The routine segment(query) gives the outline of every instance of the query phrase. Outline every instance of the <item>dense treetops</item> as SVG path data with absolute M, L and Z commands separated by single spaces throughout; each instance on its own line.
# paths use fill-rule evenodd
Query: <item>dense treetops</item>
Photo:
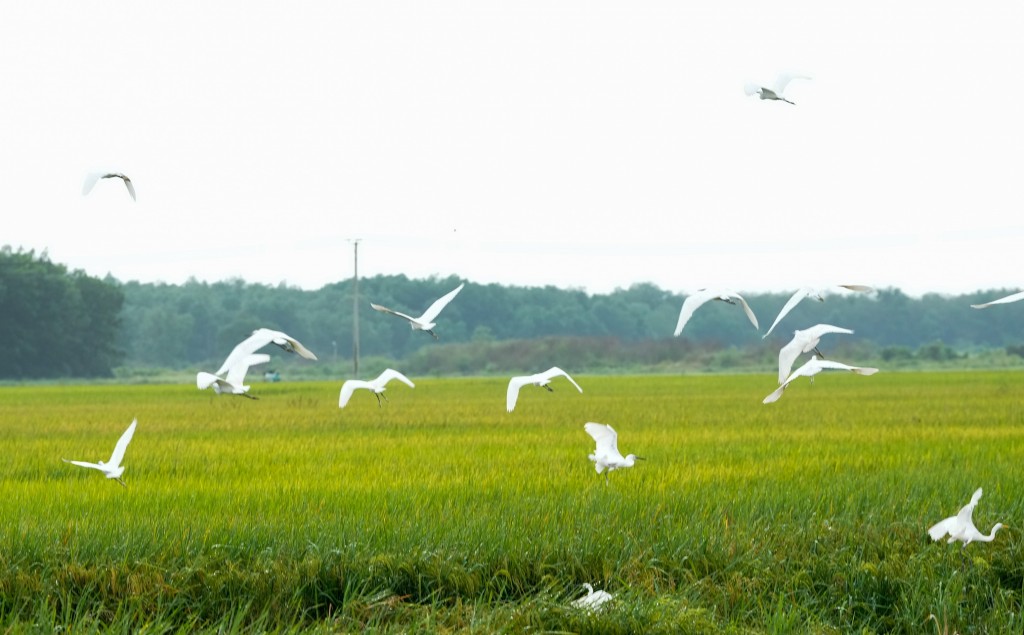
M 1003 296 L 1010 290 L 994 289 L 958 296 L 930 294 L 914 299 L 891 287 L 868 294 L 832 295 L 824 303 L 805 301 L 795 308 L 764 343 L 741 311 L 714 301 L 696 312 L 680 338 L 671 337 L 685 296 L 643 282 L 608 294 L 589 295 L 581 290 L 468 283 L 462 293 L 443 311 L 436 329 L 440 342 L 370 309 L 370 301 L 416 315 L 463 280 L 453 277 L 412 280 L 400 274 L 360 278 L 358 307 L 361 356 L 395 359 L 430 356 L 431 348 L 446 344 L 489 343 L 493 352 L 499 342 L 548 338 L 584 338 L 618 350 L 645 351 L 646 356 L 670 355 L 687 347 L 777 348 L 790 339 L 794 330 L 823 322 L 855 330 L 855 340 L 881 347 L 917 348 L 937 343 L 959 350 L 1012 347 L 1022 343 L 1024 304 L 977 311 L 968 305 Z M 351 358 L 353 347 L 353 283 L 349 279 L 312 291 L 233 280 L 213 283 L 193 281 L 178 285 L 101 280 L 50 262 L 45 254 L 0 249 L 0 329 L 9 343 L 0 361 L 0 378 L 21 378 L 109 375 L 116 365 L 178 369 L 216 367 L 237 343 L 259 327 L 281 330 L 301 340 L 323 360 Z M 791 293 L 743 294 L 763 324 L 770 324 Z

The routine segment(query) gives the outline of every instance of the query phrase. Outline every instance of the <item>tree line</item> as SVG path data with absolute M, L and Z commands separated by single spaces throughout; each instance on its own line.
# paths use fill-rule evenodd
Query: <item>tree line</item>
M 714 301 L 697 310 L 679 338 L 671 337 L 685 296 L 645 282 L 602 295 L 552 287 L 523 287 L 467 282 L 463 291 L 442 312 L 436 328 L 440 343 L 423 333 L 412 331 L 403 320 L 371 310 L 370 301 L 415 315 L 463 281 L 455 277 L 410 279 L 402 275 L 380 275 L 358 280 L 360 355 L 395 360 L 430 360 L 439 345 L 476 344 L 476 365 L 498 367 L 503 359 L 480 359 L 489 352 L 514 350 L 502 342 L 543 341 L 548 349 L 589 341 L 609 355 L 619 354 L 628 363 L 660 359 L 687 351 L 728 349 L 775 350 L 790 338 L 793 330 L 822 322 L 853 329 L 857 340 L 891 352 L 941 345 L 943 350 L 1020 349 L 1024 331 L 1020 325 L 1024 306 L 1009 305 L 978 311 L 968 305 L 1003 296 L 1013 290 L 994 289 L 956 296 L 929 294 L 914 299 L 891 287 L 870 293 L 830 295 L 825 303 L 803 300 L 763 343 L 761 337 L 791 293 L 743 294 L 762 324 L 756 331 L 739 308 Z M 179 285 L 98 279 L 50 262 L 46 256 L 4 248 L 0 253 L 0 332 L 8 337 L 9 349 L 0 359 L 0 378 L 15 378 L 109 375 L 118 365 L 133 368 L 201 369 L 218 366 L 236 344 L 259 326 L 281 330 L 299 339 L 322 359 L 352 359 L 355 285 L 348 279 L 314 291 L 233 280 L 209 283 L 192 280 Z

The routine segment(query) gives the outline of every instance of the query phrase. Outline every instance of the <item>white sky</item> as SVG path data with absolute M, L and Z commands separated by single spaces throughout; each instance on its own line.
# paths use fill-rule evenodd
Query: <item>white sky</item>
M 680 293 L 720 284 L 738 291 L 781 291 L 814 284 L 856 283 L 949 293 L 1020 285 L 1024 127 L 1024 4 L 1017 2 L 780 2 L 748 0 L 705 2 L 503 1 L 428 2 L 42 1 L 6 4 L 0 24 L 0 245 L 48 251 L 51 260 L 101 276 L 174 283 L 232 278 L 313 289 L 353 275 L 351 238 L 360 238 L 360 274 L 458 275 L 473 282 L 574 287 L 597 293 L 646 281 Z M 797 105 L 757 100 L 742 92 L 747 80 L 770 85 L 780 70 L 813 76 L 792 82 L 786 93 Z M 106 167 L 130 175 L 140 198 L 133 204 L 120 181 L 104 180 L 83 198 L 84 175 Z

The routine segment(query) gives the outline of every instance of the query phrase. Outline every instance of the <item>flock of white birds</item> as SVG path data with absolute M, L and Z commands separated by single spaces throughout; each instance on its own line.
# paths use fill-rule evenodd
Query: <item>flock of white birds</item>
M 310 360 L 317 360 L 316 356 L 296 339 L 280 331 L 260 328 L 236 346 L 215 373 L 199 372 L 195 381 L 200 391 L 212 387 L 217 394 L 237 395 L 254 399 L 244 381 L 250 367 L 269 362 L 270 356 L 256 351 L 271 344 Z M 789 385 L 801 376 L 811 378 L 825 370 L 840 370 L 862 375 L 873 375 L 878 368 L 854 366 L 826 359 L 818 348 L 821 338 L 831 334 L 853 334 L 853 330 L 826 324 L 818 324 L 802 330 L 795 330 L 793 339 L 781 348 L 779 355 L 778 387 L 762 400 L 766 404 L 777 401 Z M 609 425 L 587 421 L 583 429 L 594 439 L 595 451 L 588 455 L 598 474 L 604 473 L 607 485 L 610 471 L 631 467 L 644 458 L 631 454 L 623 456 L 618 448 L 616 431 Z M 973 512 L 983 492 L 980 487 L 957 515 L 946 518 L 928 529 L 929 536 L 936 541 L 948 536 L 948 542 L 960 541 L 965 546 L 972 542 L 993 540 L 997 531 L 1006 526 L 997 522 L 988 535 L 980 533 L 972 521 Z M 740 294 L 727 289 L 701 289 L 686 298 L 681 308 L 674 335 L 679 336 L 696 310 L 709 301 L 716 300 L 740 306 L 755 329 L 760 329 L 755 313 Z M 441 312 L 463 289 L 464 283 L 435 301 L 418 318 L 371 302 L 371 309 L 405 319 L 412 329 L 427 332 L 436 340 L 436 321 Z M 349 379 L 342 384 L 339 397 L 339 408 L 345 408 L 357 389 L 366 389 L 375 394 L 379 407 L 388 382 L 396 379 L 413 389 L 414 383 L 400 372 L 389 368 L 372 380 Z M 583 390 L 569 374 L 556 366 L 545 371 L 510 379 L 506 396 L 506 410 L 513 413 L 522 386 L 534 385 L 551 391 L 550 381 L 562 376 L 582 394 Z M 66 463 L 97 470 L 124 486 L 122 461 L 138 423 L 134 419 L 117 442 L 109 461 L 95 463 L 63 459 Z M 823 302 L 828 294 L 842 290 L 868 294 L 873 288 L 863 285 L 841 284 L 826 289 L 800 288 L 786 303 L 762 338 L 766 338 L 792 309 L 804 299 L 811 298 Z M 772 88 L 750 84 L 745 85 L 747 95 L 794 104 L 783 93 L 792 79 L 811 79 L 800 75 L 781 74 Z M 83 185 L 83 195 L 87 195 L 100 179 L 120 178 L 132 198 L 136 201 L 136 190 L 130 178 L 121 172 L 101 171 L 88 174 Z M 606 591 L 594 591 L 592 585 L 584 584 L 588 594 L 572 603 L 579 608 L 594 610 L 612 598 Z M 972 305 L 976 310 L 1024 299 L 1024 291 L 985 303 Z M 815 355 L 794 371 L 790 370 L 799 356 L 813 351 Z

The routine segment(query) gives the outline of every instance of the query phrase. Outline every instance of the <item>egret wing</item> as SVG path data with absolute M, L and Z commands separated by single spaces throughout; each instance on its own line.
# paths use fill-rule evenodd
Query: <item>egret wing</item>
M 774 391 L 763 399 L 764 404 L 772 403 L 778 400 L 782 395 L 789 382 L 787 382 L 781 385 Z
M 803 351 L 803 342 L 797 337 L 793 337 L 795 338 L 781 348 L 779 354 L 779 368 L 778 381 L 780 385 L 784 383 L 791 372 L 792 366 L 795 361 Z
M 137 201 L 136 192 L 131 180 L 127 176 L 121 175 L 117 175 L 122 178 L 129 193 L 134 201 Z
M 738 294 L 732 294 L 732 297 L 736 298 L 740 303 L 749 320 L 756 329 L 758 329 L 759 325 L 756 317 L 752 310 L 748 304 L 745 299 Z
M 869 293 L 874 290 L 872 287 L 864 285 L 854 284 L 842 284 L 836 286 L 852 291 L 864 293 Z
M 853 334 L 854 330 L 827 324 L 817 324 L 800 332 L 806 334 L 812 339 L 820 339 L 823 335 L 835 333 L 836 334 Z
M 860 367 L 852 366 L 839 362 L 828 360 L 818 359 L 817 363 L 820 369 L 840 370 L 844 370 L 863 375 L 871 375 L 878 372 L 878 368 L 866 367 Z
M 413 382 L 400 372 L 393 369 L 387 368 L 371 383 L 378 388 L 385 386 L 391 379 L 396 379 L 409 386 L 415 388 Z
M 224 381 L 220 378 L 213 374 L 206 372 L 198 372 L 196 379 L 197 388 L 201 390 L 205 390 L 215 383 Z
M 971 307 L 977 309 L 985 308 L 993 305 L 1016 302 L 1024 298 L 1024 290 L 999 299 L 981 304 L 972 304 Z
M 777 78 L 773 88 L 776 95 L 781 96 L 788 85 L 793 79 L 811 79 L 810 77 L 796 74 L 786 73 L 781 73 Z
M 972 517 L 974 508 L 975 508 L 982 495 L 982 488 L 978 488 L 974 493 L 969 503 L 960 509 L 956 517 L 957 522 L 965 526 L 973 523 Z
M 513 412 L 517 400 L 519 391 L 522 386 L 533 382 L 534 376 L 517 376 L 511 378 L 507 389 L 506 402 L 507 412 Z
M 596 455 L 601 456 L 618 455 L 617 442 L 617 433 L 610 425 L 591 422 L 589 422 L 584 425 L 585 431 L 596 441 Z
M 557 367 L 553 367 L 541 374 L 542 377 L 549 380 L 555 377 L 560 376 L 564 377 L 570 381 L 577 389 L 581 393 L 583 392 L 581 387 L 576 383 L 570 375 L 563 370 Z
M 83 183 L 82 191 L 82 195 L 88 195 L 98 181 L 101 175 L 99 172 L 90 172 L 86 177 Z
M 115 448 L 107 465 L 120 466 L 129 443 L 133 437 L 137 424 L 137 419 L 134 419 L 116 443 Z
M 795 292 L 784 305 L 777 317 L 768 330 L 763 336 L 762 339 L 766 339 L 779 322 L 801 301 L 808 296 L 808 289 L 804 288 Z
M 241 387 L 245 380 L 245 376 L 251 366 L 269 362 L 271 358 L 268 354 L 260 353 L 248 355 L 239 360 L 229 369 L 225 378 L 227 382 L 236 386 Z
M 223 374 L 234 366 L 244 358 L 270 343 L 273 339 L 272 332 L 267 329 L 257 329 L 247 338 L 235 346 L 220 368 L 214 374 L 219 376 Z
M 374 389 L 368 382 L 354 379 L 351 379 L 344 382 L 341 388 L 339 398 L 339 408 L 345 408 L 353 393 L 357 389 Z
M 949 517 L 927 529 L 928 533 L 932 540 L 939 540 L 948 534 L 952 534 L 956 530 L 958 518 L 956 517 Z
M 683 303 L 674 333 L 674 336 L 678 336 L 697 309 L 712 298 L 713 294 L 702 289 L 686 298 Z
M 449 304 L 452 300 L 463 288 L 465 283 L 461 283 L 457 288 L 438 299 L 426 310 L 418 320 L 425 323 L 433 322 L 442 309 Z
M 97 464 L 88 462 L 62 459 L 64 462 L 78 466 L 87 468 L 96 469 L 102 471 L 104 468 L 104 466 Z
M 378 304 L 370 303 L 371 308 L 380 312 L 387 313 L 398 316 L 407 320 L 411 322 L 418 322 L 419 320 L 401 312 L 393 310 Z
M 744 91 L 747 96 L 752 96 L 756 94 L 759 94 L 763 87 L 751 82 L 747 82 L 744 86 Z

